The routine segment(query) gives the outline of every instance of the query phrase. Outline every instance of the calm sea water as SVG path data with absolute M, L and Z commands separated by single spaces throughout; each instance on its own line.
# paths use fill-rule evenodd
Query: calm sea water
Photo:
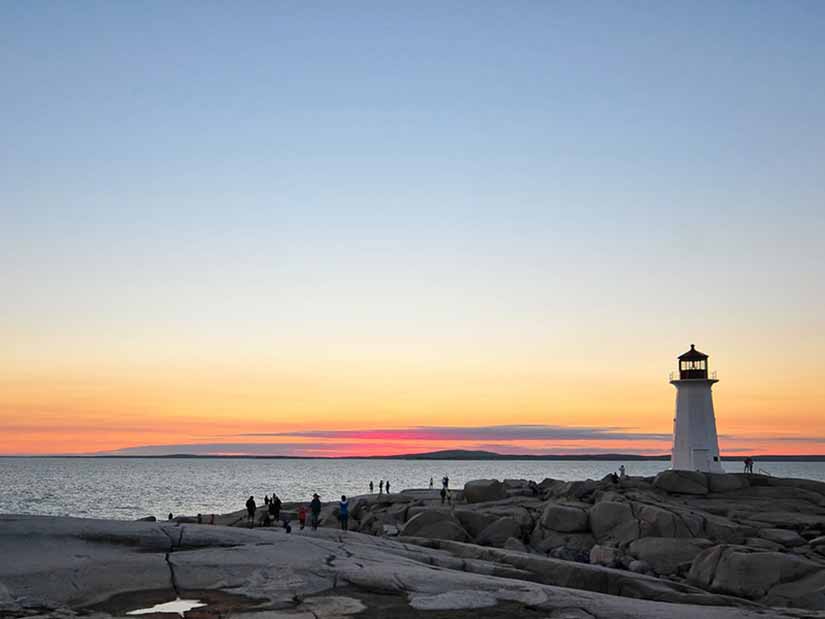
M 593 461 L 412 461 L 390 460 L 261 460 L 237 459 L 152 459 L 0 458 L 0 513 L 37 514 L 133 519 L 150 515 L 164 518 L 169 513 L 187 515 L 231 512 L 242 508 L 250 493 L 261 499 L 274 491 L 285 501 L 309 500 L 313 492 L 318 492 L 324 500 L 332 500 L 342 494 L 353 495 L 368 493 L 368 481 L 390 480 L 393 493 L 408 488 L 425 488 L 433 476 L 437 487 L 442 476 L 449 475 L 451 487 L 460 488 L 467 480 L 483 478 L 522 478 L 540 481 L 547 477 L 564 480 L 599 479 L 618 468 L 621 462 Z M 805 462 L 765 462 L 756 465 L 773 475 L 825 480 L 825 463 Z M 665 461 L 624 463 L 630 475 L 653 475 L 667 467 Z M 740 472 L 741 463 L 725 462 L 726 470 Z

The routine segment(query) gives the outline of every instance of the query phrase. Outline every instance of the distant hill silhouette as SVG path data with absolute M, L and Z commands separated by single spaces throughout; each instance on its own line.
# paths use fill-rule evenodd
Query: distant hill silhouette
M 394 460 L 480 460 L 559 461 L 666 461 L 670 459 L 670 454 L 648 455 L 613 453 L 581 454 L 501 454 L 494 452 L 479 450 L 442 450 L 438 451 L 384 456 L 353 456 L 331 457 L 266 455 L 206 455 L 181 453 L 177 454 L 151 455 L 119 454 L 98 454 L 55 456 L 27 456 L 31 457 L 116 458 L 204 458 L 218 459 L 222 458 L 245 459 L 371 459 Z M 825 455 L 778 455 L 751 455 L 756 462 L 776 462 L 780 461 L 799 462 L 825 462 Z M 734 456 L 722 456 L 723 461 L 741 461 L 744 456 L 735 454 Z

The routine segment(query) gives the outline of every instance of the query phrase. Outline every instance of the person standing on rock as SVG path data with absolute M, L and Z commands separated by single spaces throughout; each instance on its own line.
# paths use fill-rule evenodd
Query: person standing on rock
M 307 510 L 305 506 L 301 505 L 298 510 L 298 514 L 299 526 L 302 531 L 305 527 L 307 514 Z
M 339 504 L 339 517 L 340 525 L 341 529 L 345 531 L 348 530 L 349 506 L 347 498 L 345 495 L 342 495 Z
M 380 480 L 379 483 L 379 494 L 383 494 L 384 483 L 383 480 Z
M 254 520 L 256 509 L 256 504 L 254 498 L 254 496 L 250 496 L 246 503 L 247 512 L 248 520 L 250 524 L 250 528 L 254 526 Z
M 620 479 L 624 479 L 626 476 L 626 469 L 624 465 L 622 463 L 619 468 L 619 475 Z
M 370 481 L 369 484 L 369 488 L 370 494 L 374 493 L 374 485 L 373 481 Z
M 282 505 L 281 500 L 274 493 L 270 501 L 269 508 L 270 513 L 275 521 L 278 522 Z
M 319 523 L 321 508 L 321 504 L 319 495 L 317 494 L 313 494 L 313 498 L 310 504 L 310 510 L 311 526 L 313 530 L 317 530 Z
M 388 479 L 385 483 L 385 485 L 386 493 L 389 494 L 390 492 L 390 483 Z

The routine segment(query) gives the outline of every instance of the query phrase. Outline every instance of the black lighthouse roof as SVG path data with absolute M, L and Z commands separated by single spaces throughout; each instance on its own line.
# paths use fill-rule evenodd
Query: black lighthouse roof
M 691 349 L 687 352 L 679 356 L 678 359 L 681 361 L 706 360 L 709 356 L 695 349 L 695 345 L 691 344 Z

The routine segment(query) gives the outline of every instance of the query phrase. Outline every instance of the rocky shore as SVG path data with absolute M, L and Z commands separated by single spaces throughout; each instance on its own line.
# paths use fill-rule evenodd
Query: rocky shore
M 123 616 L 126 612 L 182 597 L 200 599 L 206 606 L 187 612 L 188 618 L 305 619 L 324 617 L 527 617 L 565 619 L 825 617 L 825 482 L 757 476 L 666 471 L 653 478 L 568 482 L 547 479 L 536 484 L 523 480 L 476 480 L 453 492 L 453 505 L 443 505 L 437 490 L 412 490 L 350 498 L 350 532 L 338 531 L 337 502 L 324 505 L 320 530 L 298 530 L 294 504 L 285 504 L 283 514 L 294 521 L 291 534 L 280 528 L 248 528 L 244 512 L 217 516 L 215 526 L 194 523 L 189 517 L 167 522 L 133 522 L 8 515 L 0 516 L 0 617 Z

